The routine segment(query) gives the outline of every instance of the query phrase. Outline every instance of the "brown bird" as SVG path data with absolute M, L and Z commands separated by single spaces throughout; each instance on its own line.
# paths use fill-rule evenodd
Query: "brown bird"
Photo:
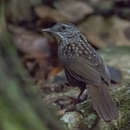
M 118 115 L 118 110 L 116 106 L 114 101 L 113 101 L 111 96 L 109 93 L 108 87 L 111 86 L 111 78 L 110 73 L 108 67 L 104 64 L 103 60 L 95 50 L 88 42 L 85 36 L 82 34 L 80 32 L 74 25 L 70 24 L 59 23 L 50 28 L 46 29 L 43 29 L 43 31 L 49 32 L 53 33 L 56 37 L 58 37 L 59 42 L 58 49 L 58 55 L 59 59 L 63 65 L 65 72 L 67 78 L 71 85 L 76 86 L 78 86 L 81 90 L 79 97 L 81 96 L 85 89 L 87 89 L 88 93 L 88 94 L 92 99 L 93 106 L 100 118 L 101 118 L 105 121 L 110 121 L 114 119 L 117 119 Z

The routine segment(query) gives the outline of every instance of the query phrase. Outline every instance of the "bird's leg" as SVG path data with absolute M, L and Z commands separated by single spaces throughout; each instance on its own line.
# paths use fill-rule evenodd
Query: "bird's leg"
M 80 88 L 80 94 L 78 95 L 78 99 L 79 103 L 83 102 L 83 101 L 87 100 L 88 95 L 86 87 L 82 88 Z
M 61 109 L 62 109 L 66 112 L 70 112 L 75 111 L 79 113 L 83 116 L 84 116 L 82 112 L 83 111 L 81 111 L 77 108 L 77 104 L 78 104 L 86 100 L 88 96 L 87 91 L 88 90 L 84 87 L 79 89 L 81 90 L 77 98 L 71 97 L 72 96 L 67 96 L 65 100 L 65 97 L 64 99 L 60 99 L 55 102 L 55 103 L 61 107 Z
M 77 107 L 77 102 L 78 104 L 77 99 L 78 98 L 69 97 L 71 96 L 65 96 L 67 97 L 62 97 L 56 100 L 55 103 L 59 106 L 60 106 L 61 109 L 65 112 L 71 112 L 75 111 L 79 113 L 83 116 L 83 114 Z
M 80 92 L 77 98 L 76 98 L 69 96 L 62 98 L 64 97 L 57 99 L 59 100 L 56 100 L 55 104 L 56 103 L 61 106 L 63 106 L 60 108 L 65 108 L 67 106 L 73 106 L 71 105 L 75 106 L 75 105 L 80 103 L 86 100 L 87 100 L 88 94 L 87 95 L 87 90 L 84 86 L 84 88 L 80 88 L 81 91 Z
M 87 92 L 86 88 L 82 88 L 80 89 L 81 91 L 78 96 L 77 98 L 69 96 L 61 97 L 56 100 L 55 103 L 61 107 L 61 109 L 67 108 L 71 108 L 72 105 L 72 109 L 78 104 L 86 100 L 87 98 Z M 68 107 L 69 106 L 71 107 Z
M 71 103 L 75 104 L 75 105 L 85 101 L 85 99 L 86 101 L 88 96 L 87 89 L 84 87 L 80 87 L 80 92 L 77 98 L 70 98 L 73 99 L 73 102 Z
M 87 99 L 87 92 L 85 91 L 86 87 L 86 83 L 78 80 L 74 77 L 72 76 L 71 72 L 69 72 L 66 68 L 65 70 L 65 74 L 67 79 L 70 84 L 71 85 L 75 87 L 79 87 L 80 91 L 80 93 L 77 98 L 70 98 L 73 99 L 73 103 L 76 104 L 80 103 L 81 102 L 82 102 Z

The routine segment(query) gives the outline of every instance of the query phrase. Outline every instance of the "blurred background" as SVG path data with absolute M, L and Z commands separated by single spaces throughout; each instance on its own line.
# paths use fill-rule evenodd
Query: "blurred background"
M 0 108 L 1 106 L 0 115 L 0 129 L 7 130 L 56 130 L 60 129 L 79 130 L 130 130 L 130 60 L 130 0 L 0 0 L 0 74 Z M 59 22 L 67 22 L 75 24 L 79 29 L 87 38 L 90 43 L 101 55 L 104 59 L 105 63 L 119 69 L 122 74 L 122 81 L 119 83 L 114 85 L 111 92 L 120 109 L 120 116 L 118 120 L 108 124 L 99 119 L 92 107 L 90 101 L 77 105 L 75 109 L 80 110 L 84 113 L 85 117 L 84 117 L 78 112 L 74 111 L 65 113 L 65 109 L 71 107 L 75 110 L 74 106 L 70 106 L 70 96 L 76 97 L 79 92 L 78 88 L 72 88 L 67 83 L 62 66 L 59 62 L 57 55 L 57 41 L 53 36 L 40 32 L 44 28 L 50 27 Z

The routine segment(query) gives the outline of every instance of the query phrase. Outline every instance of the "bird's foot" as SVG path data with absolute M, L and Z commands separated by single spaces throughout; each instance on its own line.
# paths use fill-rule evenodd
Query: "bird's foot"
M 67 97 L 63 97 L 56 100 L 55 103 L 59 106 L 60 106 L 61 109 L 65 111 L 63 112 L 71 112 L 75 111 L 79 113 L 83 116 L 82 110 L 81 112 L 79 109 L 78 107 L 77 109 L 77 104 L 78 104 L 84 101 L 85 99 L 86 101 L 86 98 L 81 100 L 81 99 L 68 96 Z

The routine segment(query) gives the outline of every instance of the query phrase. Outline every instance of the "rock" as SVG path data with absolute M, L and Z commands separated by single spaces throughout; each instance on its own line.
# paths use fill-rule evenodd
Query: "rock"
M 90 5 L 97 11 L 101 10 L 99 11 L 103 10 L 107 10 L 112 8 L 113 6 L 113 2 L 115 1 L 111 0 L 107 1 L 109 0 L 91 0 L 87 2 L 90 4 L 88 5 Z
M 105 61 L 108 65 L 113 66 L 120 69 L 122 71 L 123 79 L 124 80 L 129 80 L 130 76 L 130 61 L 129 63 L 130 59 L 130 47 L 128 46 L 119 46 L 121 47 L 106 48 L 106 49 L 101 51 L 102 56 Z
M 93 10 L 87 3 L 80 1 L 71 0 L 70 2 L 70 0 L 66 0 L 66 1 L 57 2 L 55 5 L 56 9 L 62 14 L 67 17 L 67 21 L 74 22 L 76 22 L 82 19 L 87 15 L 92 13 L 93 11 Z
M 32 1 L 29 0 L 27 3 L 26 0 L 19 1 L 13 0 L 12 0 L 8 2 L 6 10 L 6 14 L 9 20 L 10 18 L 10 21 L 17 22 L 24 21 L 22 20 L 27 21 L 31 21 L 33 17 L 32 14 L 31 9 L 33 4 Z
M 38 16 L 42 19 L 46 20 L 47 19 L 51 19 L 53 21 L 58 22 L 62 22 L 68 19 L 67 18 L 66 16 L 65 16 L 60 12 L 56 10 L 46 6 L 41 5 L 43 6 L 40 5 L 40 6 L 35 7 L 35 11 L 37 15 Z
M 17 49 L 24 53 L 32 55 L 35 57 L 35 56 L 40 58 L 41 57 L 49 57 L 50 55 L 50 50 L 49 43 L 48 39 L 43 36 L 38 34 L 39 33 L 35 33 L 30 31 L 17 26 L 9 26 L 10 30 L 14 33 L 13 38 L 14 44 L 16 45 Z
M 80 130 L 78 128 L 80 120 L 81 122 L 82 117 L 79 113 L 75 112 L 68 112 L 64 114 L 64 116 L 60 119 L 65 123 L 66 123 L 69 129 L 72 130 Z

